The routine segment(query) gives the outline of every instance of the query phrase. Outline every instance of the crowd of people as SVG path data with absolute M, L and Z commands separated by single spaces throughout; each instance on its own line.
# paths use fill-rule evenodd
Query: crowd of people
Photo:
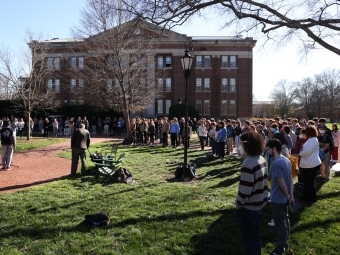
M 336 123 L 329 129 L 324 118 L 310 120 L 284 119 L 277 118 L 259 121 L 221 120 L 207 119 L 203 118 L 199 120 L 188 118 L 186 126 L 186 120 L 174 118 L 170 120 L 166 117 L 158 119 L 132 118 L 130 124 L 126 126 L 122 117 L 111 120 L 108 116 L 103 119 L 94 117 L 90 122 L 85 117 L 76 119 L 70 118 L 64 120 L 55 118 L 51 121 L 47 118 L 37 122 L 40 131 L 46 138 L 51 134 L 56 137 L 60 132 L 71 136 L 72 158 L 72 175 L 75 175 L 79 157 L 82 163 L 82 173 L 85 173 L 85 150 L 90 146 L 90 134 L 112 134 L 120 136 L 125 128 L 130 130 L 132 138 L 132 146 L 148 144 L 152 147 L 157 140 L 165 147 L 169 146 L 168 139 L 170 134 L 171 147 L 175 148 L 181 144 L 187 144 L 190 148 L 190 138 L 193 133 L 197 135 L 201 150 L 207 146 L 211 146 L 211 154 L 222 162 L 226 155 L 231 156 L 235 154 L 237 158 L 242 159 L 240 179 L 236 201 L 237 217 L 247 254 L 261 254 L 259 231 L 263 207 L 270 201 L 273 220 L 268 224 L 276 227 L 278 235 L 275 250 L 270 254 L 277 255 L 285 252 L 290 232 L 290 224 L 288 214 L 288 206 L 295 203 L 294 194 L 294 187 L 303 188 L 303 202 L 314 203 L 317 199 L 315 179 L 318 173 L 324 182 L 330 181 L 330 164 L 338 162 L 340 131 Z M 20 118 L 3 118 L 0 122 L 0 129 L 2 148 L 2 165 L 4 170 L 9 170 L 16 142 L 16 135 L 21 137 L 26 124 L 32 131 L 36 122 L 31 119 L 26 123 Z M 293 185 L 291 155 L 295 155 L 298 159 L 299 168 L 297 182 Z
M 275 248 L 270 254 L 275 255 L 283 254 L 288 246 L 288 240 L 290 233 L 290 226 L 288 208 L 290 204 L 295 204 L 294 193 L 294 187 L 303 187 L 302 200 L 307 203 L 314 203 L 317 199 L 315 178 L 319 172 L 322 180 L 326 182 L 330 179 L 330 164 L 338 162 L 338 151 L 340 135 L 337 124 L 333 124 L 331 131 L 327 126 L 324 118 L 310 120 L 284 119 L 276 118 L 252 123 L 245 121 L 242 125 L 241 129 L 235 132 L 240 136 L 234 135 L 233 139 L 234 143 L 241 145 L 236 149 L 244 154 L 241 169 L 241 173 L 236 203 L 237 217 L 244 243 L 246 254 L 261 254 L 259 231 L 263 207 L 270 201 L 273 220 L 267 224 L 275 227 L 277 231 L 277 240 Z M 299 170 L 297 183 L 293 184 L 291 155 L 295 155 L 298 159 Z M 231 121 L 233 129 L 238 130 L 238 125 L 233 125 L 233 121 Z

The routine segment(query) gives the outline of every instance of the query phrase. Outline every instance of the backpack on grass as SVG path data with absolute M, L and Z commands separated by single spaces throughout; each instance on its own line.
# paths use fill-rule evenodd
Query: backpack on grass
M 102 212 L 100 212 L 93 214 L 85 215 L 84 223 L 95 227 L 100 226 L 105 226 L 109 225 L 110 221 L 110 219 L 108 215 Z
M 192 179 L 196 178 L 196 164 L 190 162 L 188 163 L 187 164 L 187 168 L 188 170 L 184 176 L 184 178 L 190 177 L 188 178 Z M 180 179 L 182 179 L 183 171 L 184 171 L 183 166 L 179 166 L 181 167 L 177 167 L 175 173 L 175 178 L 182 180 Z

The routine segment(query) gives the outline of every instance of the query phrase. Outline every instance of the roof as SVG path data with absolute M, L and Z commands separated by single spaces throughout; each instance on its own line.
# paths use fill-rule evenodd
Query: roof
M 45 42 L 72 42 L 83 41 L 82 39 L 70 38 L 53 38 L 49 40 L 45 40 Z
M 244 40 L 243 36 L 241 35 L 237 36 L 192 36 L 192 40 Z

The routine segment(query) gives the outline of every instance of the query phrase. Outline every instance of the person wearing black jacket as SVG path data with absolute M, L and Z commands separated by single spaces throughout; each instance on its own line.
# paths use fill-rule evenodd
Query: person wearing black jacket
M 2 149 L 1 147 L 2 153 L 2 170 L 10 170 L 10 166 L 13 158 L 13 152 L 16 146 L 16 141 L 15 136 L 11 127 L 8 121 L 3 121 L 3 126 L 0 131 L 1 141 Z
M 49 122 L 48 118 L 45 118 L 45 119 L 43 123 L 43 129 L 44 131 L 43 136 L 44 138 L 48 138 L 49 136 Z
M 79 128 L 78 128 L 72 133 L 71 140 L 72 157 L 71 170 L 71 176 L 75 176 L 77 170 L 79 158 L 80 158 L 81 162 L 81 174 L 83 175 L 85 174 L 86 166 L 85 162 L 86 160 L 86 150 L 90 145 L 90 136 L 89 131 L 85 129 L 85 125 L 80 123 Z

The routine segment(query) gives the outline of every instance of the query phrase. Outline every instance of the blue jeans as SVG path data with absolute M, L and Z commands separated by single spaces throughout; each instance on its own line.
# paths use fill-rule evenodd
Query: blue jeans
M 210 141 L 210 145 L 212 150 L 212 154 L 217 154 L 217 151 L 215 141 L 213 137 L 209 137 Z
M 238 157 L 241 157 L 242 156 L 238 148 L 239 148 L 240 144 L 240 136 L 235 136 L 235 145 L 237 149 Z
M 244 243 L 244 248 L 247 255 L 261 255 L 260 238 L 260 225 L 262 213 L 262 209 L 261 209 L 257 211 L 250 210 L 243 208 L 241 208 L 236 211 L 236 215 Z

